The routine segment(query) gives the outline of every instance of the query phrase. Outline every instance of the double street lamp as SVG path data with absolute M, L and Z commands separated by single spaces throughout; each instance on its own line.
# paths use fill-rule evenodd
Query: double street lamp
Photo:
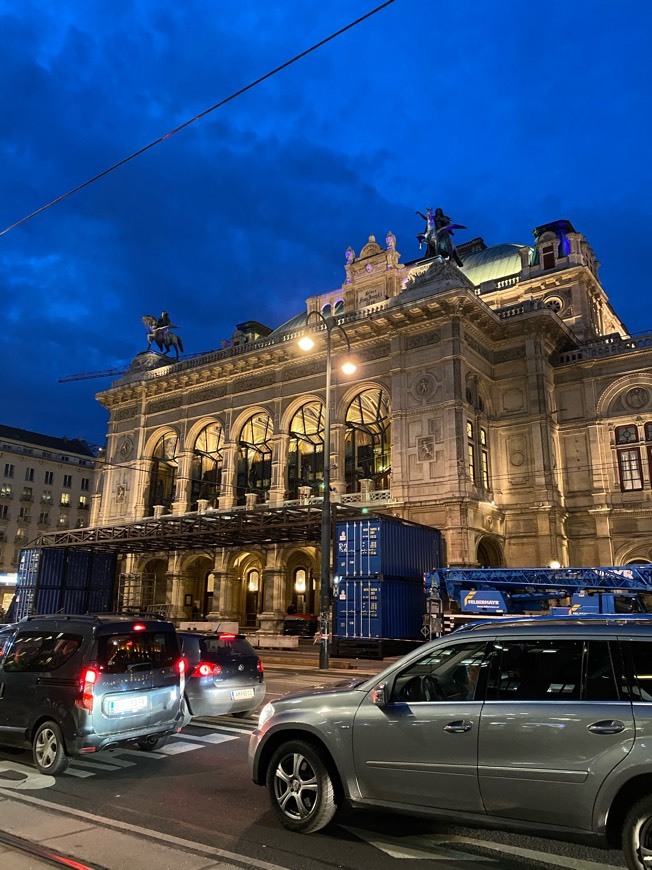
M 326 316 L 315 310 L 308 313 L 307 326 L 314 318 L 318 324 L 315 333 L 325 330 L 326 342 L 326 376 L 324 412 L 323 461 L 323 494 L 321 524 L 321 570 L 320 593 L 320 615 L 319 624 L 320 630 L 319 669 L 329 669 L 329 647 L 331 588 L 331 508 L 330 485 L 331 421 L 330 415 L 331 405 L 331 374 L 332 332 L 338 330 L 344 338 L 349 356 L 351 351 L 350 343 L 345 331 L 335 320 L 333 316 Z M 299 341 L 300 348 L 305 351 L 311 350 L 315 343 L 310 335 L 306 334 Z M 349 376 L 355 372 L 356 366 L 348 357 L 340 369 Z

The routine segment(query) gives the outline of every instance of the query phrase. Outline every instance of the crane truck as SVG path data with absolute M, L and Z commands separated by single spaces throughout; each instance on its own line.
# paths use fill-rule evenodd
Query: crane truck
M 589 613 L 652 613 L 652 564 L 587 568 L 498 568 L 484 569 L 442 568 L 423 574 L 427 606 L 423 633 L 426 638 L 448 633 L 468 622 L 508 615 L 567 614 L 581 615 Z

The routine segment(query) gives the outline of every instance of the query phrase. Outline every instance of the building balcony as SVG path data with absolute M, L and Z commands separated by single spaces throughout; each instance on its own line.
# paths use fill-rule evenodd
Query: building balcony
M 21 494 L 20 499 L 21 502 L 32 503 L 34 500 L 33 495 L 31 495 Z

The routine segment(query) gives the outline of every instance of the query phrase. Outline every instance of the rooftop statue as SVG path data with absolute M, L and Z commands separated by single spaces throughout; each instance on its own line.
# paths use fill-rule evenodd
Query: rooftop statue
M 142 317 L 142 322 L 147 331 L 148 346 L 147 350 L 151 350 L 151 346 L 153 342 L 157 345 L 160 351 L 164 354 L 168 354 L 172 347 L 178 360 L 180 350 L 182 352 L 184 351 L 181 337 L 170 331 L 179 327 L 173 324 L 167 311 L 163 311 L 159 319 L 149 314 Z
M 465 226 L 452 223 L 450 218 L 444 214 L 442 209 L 438 207 L 435 211 L 429 206 L 425 215 L 419 211 L 415 212 L 427 223 L 424 232 L 416 235 L 421 248 L 426 244 L 426 253 L 422 259 L 427 259 L 438 256 L 447 259 L 452 259 L 460 267 L 464 264 L 458 254 L 452 239 L 453 229 L 466 229 Z

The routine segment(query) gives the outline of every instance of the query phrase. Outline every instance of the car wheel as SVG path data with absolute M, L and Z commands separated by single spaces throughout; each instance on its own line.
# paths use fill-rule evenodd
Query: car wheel
M 652 866 L 652 796 L 646 796 L 633 806 L 626 818 L 623 829 L 622 846 L 627 867 L 631 870 L 640 870 Z
M 55 776 L 63 772 L 68 765 L 69 759 L 65 751 L 65 747 L 61 731 L 58 725 L 50 720 L 41 724 L 35 733 L 32 744 L 34 762 L 39 772 Z
M 334 783 L 317 749 L 308 742 L 297 740 L 282 744 L 274 753 L 267 771 L 267 787 L 274 810 L 285 828 L 295 832 L 310 833 L 325 827 L 333 818 L 337 810 Z
M 140 739 L 136 741 L 139 748 L 144 751 L 148 752 L 155 751 L 163 747 L 168 743 L 168 736 L 159 737 L 152 735 L 145 738 Z

